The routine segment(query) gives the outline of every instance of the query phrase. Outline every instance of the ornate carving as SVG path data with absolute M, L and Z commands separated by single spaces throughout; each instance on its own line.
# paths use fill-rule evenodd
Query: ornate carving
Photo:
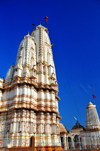
M 51 132 L 51 128 L 49 124 L 45 124 L 45 132 L 46 134 L 50 134 Z
M 33 124 L 33 133 L 37 132 L 36 131 L 36 124 Z

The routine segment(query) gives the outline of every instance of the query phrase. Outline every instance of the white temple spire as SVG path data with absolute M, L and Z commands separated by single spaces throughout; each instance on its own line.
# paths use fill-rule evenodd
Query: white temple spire
M 42 141 L 41 134 L 44 133 L 45 142 L 49 142 L 51 139 L 51 134 L 53 133 L 53 129 L 55 133 L 54 142 L 51 142 L 51 145 L 56 145 L 59 140 L 57 132 L 59 128 L 60 130 L 59 124 L 59 120 L 61 117 L 59 116 L 58 105 L 58 100 L 61 100 L 58 96 L 58 88 L 53 57 L 50 39 L 47 32 L 47 28 L 43 27 L 42 25 L 38 25 L 34 30 L 34 36 L 29 35 L 29 33 L 23 38 L 19 46 L 16 60 L 16 64 L 15 66 L 11 66 L 7 73 L 6 79 L 5 81 L 3 90 L 0 91 L 0 95 L 2 95 L 2 97 L 0 97 L 0 120 L 4 117 L 4 119 L 0 125 L 0 129 L 2 127 L 4 128 L 1 130 L 6 132 L 6 126 L 9 131 L 9 137 L 11 140 L 16 139 L 21 140 L 21 144 L 23 147 L 24 143 L 23 140 L 26 139 L 27 141 L 28 146 L 29 146 L 31 138 L 32 137 L 34 131 L 36 138 L 35 136 L 36 141 L 34 142 L 39 142 L 40 146 L 43 146 Z M 19 138 L 19 132 L 21 131 L 20 135 L 20 139 Z M 0 85 L 2 83 L 1 79 L 0 81 Z M 12 147 L 12 145 L 10 142 L 10 147 Z
M 85 125 L 86 123 L 86 129 L 96 129 L 96 128 L 100 129 L 100 123 L 98 114 L 96 109 L 96 105 L 93 105 L 91 101 L 89 100 L 88 106 L 86 108 L 86 120 Z

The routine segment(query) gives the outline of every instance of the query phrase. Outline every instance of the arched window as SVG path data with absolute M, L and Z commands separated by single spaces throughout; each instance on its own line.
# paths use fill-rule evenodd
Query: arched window
M 71 137 L 68 137 L 68 142 L 71 142 Z

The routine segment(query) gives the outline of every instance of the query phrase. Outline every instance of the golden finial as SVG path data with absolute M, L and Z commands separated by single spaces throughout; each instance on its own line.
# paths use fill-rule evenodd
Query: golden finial
M 29 36 L 29 32 L 28 30 L 28 34 Z
M 34 35 L 34 28 L 31 34 L 33 37 Z M 35 25 L 33 22 L 32 26 L 34 27 Z
M 30 34 L 34 36 L 34 31 Z
M 89 101 L 90 103 L 90 98 Z

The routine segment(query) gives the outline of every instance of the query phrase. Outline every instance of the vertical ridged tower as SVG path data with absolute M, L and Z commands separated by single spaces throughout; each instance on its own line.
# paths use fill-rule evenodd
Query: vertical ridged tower
M 90 101 L 90 99 L 88 105 L 86 108 L 86 122 L 85 123 L 87 131 L 89 129 L 100 129 L 100 123 L 98 114 L 96 109 L 96 105 L 93 105 Z
M 35 135 L 35 146 L 43 146 L 43 137 L 44 139 L 44 146 L 48 145 L 50 146 L 59 145 L 59 135 L 60 131 L 59 120 L 60 118 L 58 110 L 58 99 L 59 101 L 58 92 L 58 88 L 53 57 L 52 53 L 51 44 L 48 34 L 47 30 L 48 29 L 39 24 L 34 30 L 31 35 L 25 35 L 19 46 L 16 62 L 15 67 L 13 64 L 8 71 L 5 80 L 0 79 L 0 133 L 0 139 L 2 140 L 8 137 L 8 145 L 9 147 L 16 146 L 30 146 L 30 141 L 32 136 Z M 8 132 L 8 136 L 7 135 Z

